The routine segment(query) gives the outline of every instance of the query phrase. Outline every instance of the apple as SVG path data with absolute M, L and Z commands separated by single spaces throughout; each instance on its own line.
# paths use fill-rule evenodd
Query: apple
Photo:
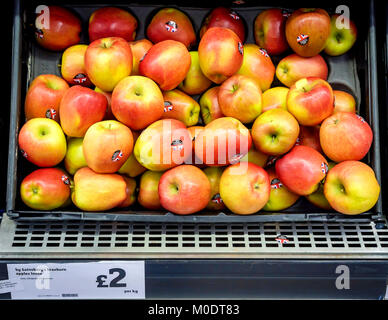
M 250 162 L 255 164 L 259 166 L 264 168 L 270 156 L 264 153 L 263 153 L 255 148 L 254 144 L 253 143 L 247 154 L 243 156 L 240 160 L 240 162 Z
M 118 171 L 120 174 L 124 174 L 132 178 L 139 176 L 141 174 L 146 171 L 146 168 L 141 165 L 137 160 L 133 152 L 131 154 Z M 134 146 L 136 142 L 140 134 L 141 133 L 135 132 L 137 131 L 132 131 L 133 139 L 133 144 Z
M 300 125 L 310 126 L 314 126 L 319 124 L 333 113 L 334 105 L 334 98 L 333 91 L 329 83 L 319 78 L 313 77 L 306 78 L 303 78 L 299 80 L 293 85 L 291 87 L 287 97 L 287 106 L 288 110 L 298 121 Z
M 124 39 L 127 41 L 133 41 L 136 36 L 136 31 L 138 24 L 136 18 L 132 14 L 125 10 L 120 8 L 114 7 L 103 7 L 94 11 L 91 15 L 89 19 L 88 33 L 89 35 L 89 41 L 92 42 L 98 39 L 110 37 L 119 37 Z
M 320 126 L 300 126 L 299 136 L 296 143 L 298 145 L 302 145 L 310 147 L 321 153 L 323 153 L 320 143 L 320 136 L 319 134 L 320 130 Z
M 77 170 L 83 167 L 86 167 L 87 165 L 83 152 L 83 138 L 70 138 L 67 142 L 67 151 L 64 160 L 64 164 L 66 169 L 69 174 L 74 175 Z
M 83 137 L 89 127 L 93 124 L 102 120 L 106 114 L 107 106 L 107 100 L 104 95 L 93 90 L 79 85 L 75 85 L 68 89 L 61 100 L 59 113 L 61 126 L 65 134 L 70 137 Z
M 205 76 L 217 84 L 221 83 L 238 71 L 242 65 L 244 52 L 243 45 L 238 36 L 232 31 L 230 29 L 218 27 L 213 27 L 208 29 L 200 41 L 198 48 L 199 63 L 202 71 Z
M 368 211 L 375 205 L 378 200 L 380 192 L 380 186 L 378 181 L 372 168 L 365 164 L 359 161 L 343 161 L 332 168 L 327 175 L 324 186 L 324 195 L 332 207 L 337 211 L 342 213 L 351 215 L 358 214 Z
M 314 8 L 300 8 L 302 9 L 295 10 L 286 21 L 285 31 L 287 42 L 294 52 L 303 57 L 311 57 L 320 53 L 325 47 L 330 34 L 330 16 L 324 9 Z
M 245 28 L 243 20 L 236 12 L 231 9 L 223 7 L 218 7 L 213 9 L 210 13 L 205 19 L 200 29 L 200 38 L 202 38 L 205 33 L 212 27 L 220 27 L 227 28 L 235 32 L 242 42 L 245 42 Z
M 140 40 L 128 42 L 131 48 L 133 59 L 133 65 L 131 73 L 131 75 L 140 75 L 139 69 L 139 65 L 140 61 L 145 55 L 148 51 L 153 45 L 152 42 L 147 39 L 140 39 Z
M 287 18 L 284 14 L 282 10 L 277 8 L 263 10 L 256 18 L 254 22 L 254 35 L 256 44 L 260 47 L 264 49 L 271 55 L 279 55 L 288 49 L 287 41 L 285 35 L 285 25 Z
M 106 112 L 104 118 L 104 120 L 114 120 L 116 119 L 113 114 L 112 112 L 111 105 L 111 101 L 112 95 L 110 92 L 106 92 L 102 90 L 97 87 L 95 87 L 95 91 L 102 94 L 106 97 L 107 101 L 107 105 Z
M 200 110 L 200 105 L 191 97 L 185 93 L 177 89 L 172 90 L 163 92 L 164 106 L 164 112 L 162 116 L 163 119 L 176 119 L 181 121 L 187 126 L 193 126 L 198 123 Z
M 67 148 L 65 136 L 59 124 L 55 120 L 44 118 L 35 118 L 27 121 L 22 127 L 18 136 L 18 142 L 20 150 L 24 158 L 36 165 L 40 167 L 53 167 L 60 163 L 65 157 Z
M 134 149 L 134 154 L 138 162 L 143 166 L 152 171 L 164 171 L 186 162 L 189 157 L 191 157 L 192 143 L 190 135 L 184 123 L 175 119 L 163 119 L 155 122 L 142 131 L 136 142 Z
M 157 43 L 150 48 L 139 64 L 139 70 L 140 74 L 153 80 L 159 85 L 160 89 L 166 91 L 174 89 L 184 80 L 190 68 L 191 62 L 191 57 L 189 52 L 185 46 L 180 42 L 172 40 L 166 40 Z
M 162 117 L 164 109 L 164 102 L 162 93 L 156 83 L 151 79 L 141 76 L 128 76 L 120 81 L 113 90 L 111 104 L 112 112 L 115 118 L 129 127 L 134 130 L 142 130 L 152 123 L 158 120 Z
M 327 118 L 322 124 L 320 128 L 320 143 L 323 151 L 332 161 L 339 162 L 347 160 L 360 160 L 366 156 L 371 146 L 373 138 L 373 132 L 369 125 L 361 116 L 347 112 L 338 112 Z
M 25 100 L 25 106 L 24 106 L 26 121 L 35 118 L 47 118 L 59 121 L 59 109 L 61 100 L 66 91 L 70 88 L 66 81 L 56 75 L 48 74 L 43 74 L 36 77 L 31 83 L 28 89 Z
M 20 187 L 20 193 L 22 201 L 29 207 L 36 210 L 53 210 L 62 206 L 66 203 L 70 196 L 70 186 L 66 183 L 69 181 L 67 176 L 63 172 L 63 171 L 57 168 L 40 168 L 27 175 L 23 180 Z
M 136 202 L 136 180 L 132 178 L 124 176 L 122 176 L 126 184 L 126 198 L 119 206 L 118 204 L 118 208 L 125 208 L 130 206 Z
M 334 100 L 334 109 L 333 113 L 342 112 L 347 112 L 356 113 L 356 102 L 354 96 L 344 91 L 338 90 L 333 90 Z
M 90 87 L 92 84 L 86 73 L 84 62 L 84 57 L 88 46 L 83 44 L 80 44 L 69 47 L 63 53 L 61 63 L 61 75 L 70 85 L 74 85 L 78 84 L 83 86 Z
M 237 72 L 237 74 L 248 76 L 254 79 L 260 87 L 263 92 L 270 88 L 274 78 L 276 69 L 271 59 L 266 50 L 261 48 L 254 44 L 245 44 L 243 47 L 244 56 L 243 57 L 243 61 L 241 66 Z
M 309 201 L 309 202 L 322 209 L 327 210 L 332 210 L 331 206 L 327 200 L 324 194 L 324 185 L 325 179 L 320 182 L 317 190 L 311 194 L 304 197 Z M 328 170 L 330 171 L 336 164 L 336 163 L 330 161 L 329 163 L 328 161 Z
M 284 154 L 293 148 L 298 137 L 299 133 L 299 125 L 297 121 L 289 112 L 282 109 L 276 108 L 267 111 L 259 116 L 255 121 L 252 127 L 252 138 L 256 149 L 266 154 L 275 156 Z
M 142 175 L 140 179 L 139 191 L 137 200 L 140 205 L 146 208 L 151 210 L 155 210 L 162 209 L 159 198 L 159 194 L 158 189 L 160 179 L 164 172 L 157 172 L 146 170 Z
M 107 120 L 98 122 L 89 127 L 84 137 L 83 144 L 83 153 L 88 167 L 97 173 L 113 173 L 118 171 L 132 153 L 133 149 L 133 136 L 131 130 L 123 124 L 114 120 Z
M 201 168 L 206 166 L 199 160 L 195 154 L 195 141 L 198 135 L 204 128 L 203 126 L 192 126 L 187 128 L 190 135 L 190 137 L 192 141 L 192 156 L 187 159 L 186 164 L 192 164 L 197 166 Z
M 309 195 L 317 190 L 321 180 L 324 179 L 328 170 L 328 164 L 325 158 L 313 148 L 305 146 L 295 146 L 292 150 L 281 158 L 276 160 L 275 165 L 276 172 L 279 178 L 286 187 L 291 191 L 299 195 Z
M 260 88 L 253 78 L 243 75 L 237 74 L 230 77 L 230 78 L 223 82 L 219 89 L 218 98 L 219 105 L 223 114 L 228 117 L 233 117 L 244 123 L 251 123 L 259 116 L 262 110 L 262 93 Z
M 356 26 L 353 21 L 349 20 L 345 15 L 333 14 L 330 19 L 330 33 L 326 45 L 324 49 L 325 53 L 331 56 L 338 56 L 343 54 L 350 50 L 354 44 L 357 38 L 357 30 Z M 344 27 L 339 29 L 337 26 L 337 21 Z M 345 26 L 348 25 L 348 27 Z
M 59 6 L 48 6 L 36 15 L 37 17 L 35 21 L 35 37 L 38 44 L 44 48 L 53 51 L 61 51 L 80 42 L 81 22 L 77 16 L 67 9 Z
M 270 193 L 270 182 L 267 172 L 262 168 L 252 163 L 237 163 L 226 168 L 223 173 L 220 180 L 220 195 L 226 207 L 234 213 L 242 215 L 247 215 L 255 213 L 262 209 L 269 199 Z
M 178 88 L 190 95 L 196 95 L 202 93 L 209 88 L 212 83 L 203 73 L 201 69 L 199 64 L 198 51 L 190 51 L 191 61 L 190 68 L 184 80 L 179 84 Z
M 269 199 L 263 208 L 264 211 L 281 211 L 286 209 L 294 205 L 296 201 L 300 198 L 300 196 L 292 192 L 285 186 L 283 184 L 276 173 L 276 170 L 272 167 L 267 170 L 271 187 Z
M 237 119 L 230 117 L 225 117 L 216 119 L 206 125 L 202 131 L 198 135 L 195 140 L 195 153 L 201 163 L 203 163 L 209 166 L 224 166 L 232 163 L 236 163 L 246 154 L 247 154 L 252 144 L 252 139 L 249 130 Z
M 290 87 L 297 81 L 303 78 L 310 77 L 317 77 L 327 81 L 328 75 L 328 68 L 327 64 L 324 59 L 321 55 L 316 55 L 312 57 L 302 57 L 296 54 L 292 54 L 283 58 L 278 64 L 276 68 L 276 76 L 281 83 L 288 87 Z
M 203 169 L 203 171 L 206 175 L 209 180 L 211 188 L 210 200 L 207 205 L 205 209 L 213 210 L 218 211 L 216 210 L 221 210 L 225 209 L 225 206 L 219 192 L 220 182 L 221 177 L 223 172 L 223 168 L 221 167 L 208 167 Z
M 289 90 L 288 88 L 284 87 L 273 87 L 263 92 L 262 97 L 262 111 L 263 113 L 271 109 L 278 108 L 282 109 L 287 111 L 287 97 Z
M 127 198 L 127 185 L 124 179 L 121 175 L 112 173 L 96 173 L 91 168 L 86 167 L 78 170 L 74 176 L 74 190 L 71 196 L 73 202 L 77 207 L 83 211 L 106 211 L 115 208 L 124 202 Z
M 207 205 L 211 197 L 211 186 L 208 178 L 202 170 L 192 165 L 181 165 L 165 172 L 160 179 L 158 189 L 160 202 L 163 208 L 176 214 L 185 215 L 191 214 L 203 210 Z
M 201 110 L 202 119 L 205 125 L 216 119 L 220 118 L 224 116 L 219 105 L 218 98 L 219 88 L 221 87 L 217 86 L 209 89 L 201 96 L 199 102 Z
M 133 58 L 131 49 L 127 41 L 122 38 L 116 37 L 110 37 L 98 39 L 90 43 L 85 53 L 85 70 L 91 82 L 102 90 L 111 93 L 120 80 L 130 75 L 132 68 Z
M 151 21 L 147 27 L 146 32 L 147 38 L 151 40 L 154 43 L 158 43 L 162 41 L 169 40 L 180 41 L 185 47 L 190 48 L 196 41 L 196 34 L 194 30 L 193 26 L 189 18 L 186 14 L 179 10 L 175 8 L 163 8 L 158 11 L 153 17 Z

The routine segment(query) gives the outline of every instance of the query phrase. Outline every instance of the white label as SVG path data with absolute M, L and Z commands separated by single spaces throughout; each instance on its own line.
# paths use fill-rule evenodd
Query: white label
M 145 280 L 144 261 L 103 261 L 99 262 L 75 263 L 20 264 L 7 264 L 9 278 L 14 279 L 21 285 L 23 289 L 19 291 L 14 291 L 11 293 L 12 299 L 145 299 Z
M 22 285 L 18 279 L 12 279 L 8 280 L 1 280 L 0 283 L 0 294 L 9 293 L 15 291 L 22 290 L 24 289 Z

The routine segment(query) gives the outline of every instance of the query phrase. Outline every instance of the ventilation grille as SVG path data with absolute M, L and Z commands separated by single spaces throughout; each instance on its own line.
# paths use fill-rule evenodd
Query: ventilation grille
M 12 248 L 34 248 L 38 251 L 50 248 L 60 248 L 69 251 L 82 249 L 91 251 L 106 248 L 108 252 L 116 248 L 147 252 L 151 250 L 161 252 L 219 252 L 223 250 L 234 250 L 248 252 L 267 251 L 276 252 L 324 251 L 336 252 L 340 251 L 347 252 L 354 250 L 361 252 L 373 249 L 382 250 L 388 253 L 388 228 L 383 224 L 376 226 L 374 222 L 362 223 L 317 222 L 257 223 L 233 224 L 168 224 L 105 222 L 80 222 L 36 222 L 32 223 L 22 222 L 16 223 L 11 244 Z

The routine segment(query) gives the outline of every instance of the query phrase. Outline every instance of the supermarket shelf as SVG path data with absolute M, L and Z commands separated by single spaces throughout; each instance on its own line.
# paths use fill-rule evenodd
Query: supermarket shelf
M 388 259 L 388 229 L 386 223 L 364 222 L 284 222 L 221 224 L 175 224 L 80 221 L 63 221 L 17 222 L 4 216 L 0 229 L 0 259 L 119 259 L 123 258 L 140 259 L 206 259 L 261 259 L 265 258 L 282 259 Z M 280 243 L 279 235 L 285 237 L 286 243 Z

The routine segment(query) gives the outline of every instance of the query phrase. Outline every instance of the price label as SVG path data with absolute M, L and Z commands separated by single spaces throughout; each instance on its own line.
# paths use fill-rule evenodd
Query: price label
M 144 261 L 102 261 L 100 262 L 72 263 L 23 264 L 8 264 L 7 266 L 9 279 L 14 279 L 23 290 L 11 291 L 10 289 L 12 299 L 145 299 L 145 280 Z

